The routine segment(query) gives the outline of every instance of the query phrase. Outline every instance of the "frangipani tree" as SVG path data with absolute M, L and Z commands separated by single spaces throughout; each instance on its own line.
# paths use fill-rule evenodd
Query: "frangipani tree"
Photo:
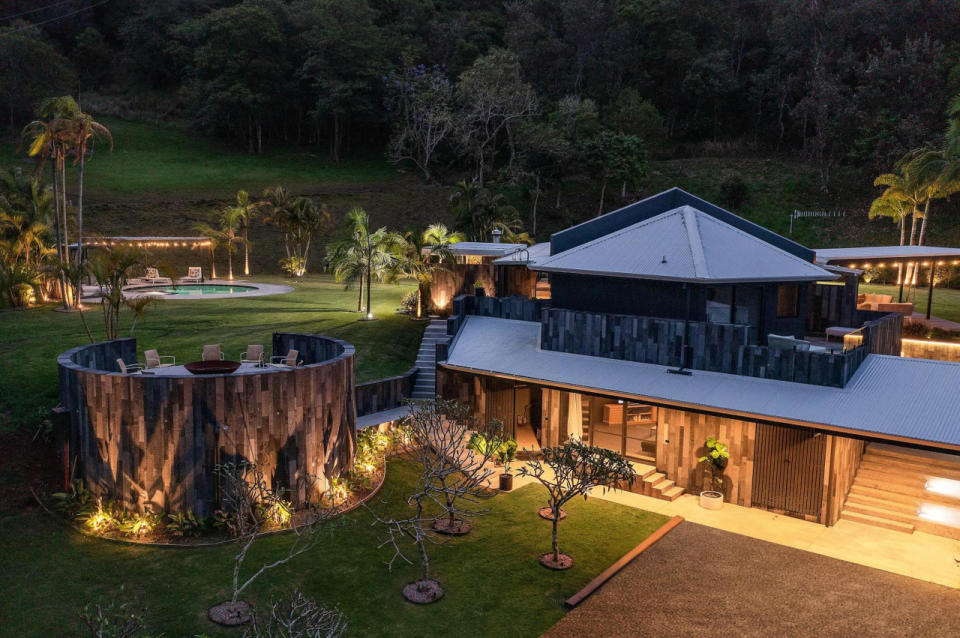
M 574 498 L 582 496 L 586 500 L 591 489 L 599 487 L 603 490 L 620 488 L 623 484 L 632 485 L 636 477 L 636 473 L 631 463 L 620 454 L 611 450 L 586 444 L 576 439 L 571 439 L 561 445 L 542 448 L 540 455 L 533 458 L 520 470 L 520 476 L 533 478 L 542 484 L 548 493 L 548 506 L 552 515 L 552 551 L 541 555 L 538 560 L 546 567 L 561 570 L 570 568 L 573 564 L 573 557 L 560 552 L 558 541 L 558 525 L 562 515 L 562 506 Z

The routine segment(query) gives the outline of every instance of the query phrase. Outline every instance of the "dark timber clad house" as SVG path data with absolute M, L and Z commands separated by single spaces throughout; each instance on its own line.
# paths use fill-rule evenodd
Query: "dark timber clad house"
M 449 343 L 438 347 L 438 394 L 470 403 L 478 420 L 500 419 L 525 449 L 557 444 L 572 436 L 622 453 L 635 463 L 641 478 L 634 491 L 672 500 L 703 487 L 703 473 L 697 462 L 707 437 L 719 437 L 731 450 L 724 489 L 726 500 L 745 506 L 760 507 L 831 525 L 841 517 L 909 532 L 918 529 L 960 538 L 960 421 L 950 388 L 960 387 L 960 364 L 900 358 L 901 315 L 855 310 L 850 317 L 863 338 L 850 349 L 818 345 L 804 339 L 809 328 L 822 324 L 824 286 L 844 286 L 843 297 L 856 297 L 856 277 L 814 264 L 814 252 L 681 190 L 675 188 L 553 235 L 548 251 L 496 259 L 496 266 L 527 269 L 549 277 L 549 301 L 533 294 L 504 298 L 458 296 L 448 323 Z

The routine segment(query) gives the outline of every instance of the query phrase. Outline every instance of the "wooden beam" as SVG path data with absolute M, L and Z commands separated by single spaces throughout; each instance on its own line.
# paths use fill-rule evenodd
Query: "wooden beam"
M 675 516 L 666 523 L 656 530 L 637 546 L 592 580 L 582 589 L 565 601 L 565 605 L 571 609 L 575 607 L 588 597 L 634 559 L 655 544 L 684 520 L 682 516 Z

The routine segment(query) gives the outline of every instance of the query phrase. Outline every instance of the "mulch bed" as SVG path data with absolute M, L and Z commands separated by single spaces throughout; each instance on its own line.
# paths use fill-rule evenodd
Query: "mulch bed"
M 559 555 L 559 561 L 554 560 L 553 552 L 547 552 L 549 553 L 541 554 L 538 558 L 540 564 L 550 569 L 560 571 L 568 569 L 573 566 L 574 560 L 571 556 L 561 553 Z
M 402 593 L 405 599 L 411 603 L 420 604 L 427 604 L 435 602 L 443 597 L 444 591 L 438 582 L 434 580 L 421 581 L 421 580 L 409 584 L 405 586 Z
M 468 534 L 471 530 L 471 524 L 467 521 L 457 518 L 451 526 L 449 518 L 444 517 L 435 520 L 432 527 L 437 532 L 441 534 L 455 536 L 460 536 Z
M 542 518 L 546 520 L 552 521 L 554 518 L 552 508 L 545 506 L 538 509 L 538 515 Z M 564 520 L 567 516 L 567 512 L 561 508 L 559 518 L 560 521 Z
M 249 604 L 243 601 L 238 601 L 235 603 L 228 601 L 217 605 L 211 608 L 208 612 L 208 616 L 211 621 L 220 625 L 232 627 L 241 625 L 250 621 L 251 617 L 251 609 Z

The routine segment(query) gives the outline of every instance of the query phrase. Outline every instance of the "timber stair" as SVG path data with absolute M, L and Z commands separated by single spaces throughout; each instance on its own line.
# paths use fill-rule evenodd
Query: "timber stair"
M 418 369 L 411 395 L 412 399 L 434 399 L 436 395 L 436 343 L 446 342 L 449 338 L 446 333 L 446 321 L 442 319 L 435 319 L 430 322 L 425 330 L 417 356 L 415 365 Z
M 658 472 L 655 466 L 634 462 L 633 466 L 636 472 L 636 478 L 632 486 L 622 486 L 632 492 L 665 500 L 674 501 L 685 492 L 684 488 L 677 486 L 674 481 L 667 478 L 665 474 Z
M 926 487 L 932 479 L 957 481 L 956 487 L 960 489 L 960 456 L 955 461 L 947 455 L 931 454 L 906 448 L 894 448 L 885 445 L 869 444 L 866 450 L 841 512 L 842 519 L 910 534 L 917 530 L 960 540 L 960 497 L 931 491 Z

